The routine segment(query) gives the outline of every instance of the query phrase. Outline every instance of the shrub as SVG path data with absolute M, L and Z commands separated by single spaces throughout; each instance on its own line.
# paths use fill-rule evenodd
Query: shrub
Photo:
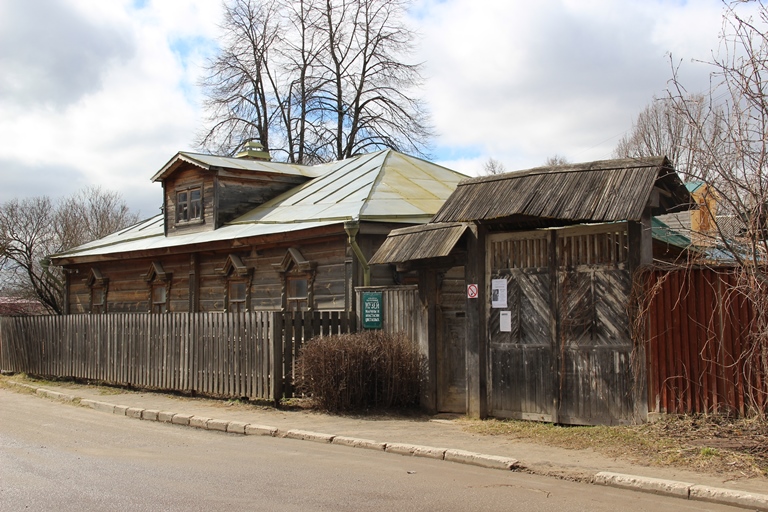
M 396 408 L 417 406 L 419 402 L 419 389 L 421 358 L 415 345 L 403 333 L 391 334 L 380 331 L 366 331 L 359 333 L 314 338 L 303 347 L 296 363 L 295 382 L 297 390 L 312 398 L 314 406 L 330 412 L 350 411 L 371 408 Z

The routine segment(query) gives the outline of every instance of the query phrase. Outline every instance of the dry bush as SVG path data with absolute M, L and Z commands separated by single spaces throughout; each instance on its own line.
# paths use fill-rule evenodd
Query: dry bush
M 297 390 L 312 398 L 314 406 L 330 412 L 352 411 L 373 408 L 397 408 L 418 406 L 419 400 L 419 389 L 421 358 L 414 344 L 403 333 L 391 334 L 380 331 L 367 331 L 359 333 L 313 338 L 303 348 L 297 361 L 295 380 Z

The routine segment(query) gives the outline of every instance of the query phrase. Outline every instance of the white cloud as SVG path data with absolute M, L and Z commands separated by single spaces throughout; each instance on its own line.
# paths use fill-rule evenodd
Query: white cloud
M 0 201 L 14 196 L 39 194 L 66 195 L 86 185 L 98 185 L 121 191 L 130 205 L 148 215 L 155 214 L 161 201 L 159 186 L 150 184 L 149 177 L 177 151 L 190 149 L 201 118 L 198 93 L 195 84 L 205 54 L 213 44 L 219 7 L 217 2 L 151 2 L 136 10 L 131 2 L 104 2 L 92 0 L 74 0 L 70 2 L 50 2 L 56 9 L 48 18 L 66 13 L 65 26 L 58 29 L 62 45 L 46 43 L 37 48 L 10 55 L 16 64 L 12 74 L 19 83 L 32 82 L 24 98 L 0 103 L 0 136 L 4 142 L 0 149 L 0 160 L 5 162 L 2 173 L 15 176 L 0 193 Z M 16 8 L 16 19 L 5 18 L 8 25 L 38 17 L 40 12 L 27 6 L 27 11 Z M 70 178 L 53 192 L 43 192 L 47 174 L 55 183 L 62 168 Z M 61 89 L 62 100 L 52 104 L 46 89 Z M 26 34 L 27 43 L 34 44 L 36 30 Z M 29 53 L 45 55 L 41 62 L 27 57 Z M 79 59 L 99 46 L 100 50 L 91 58 Z M 17 176 L 31 170 L 27 182 L 20 181 Z M 115 47 L 116 58 L 109 58 L 110 47 Z M 63 57 L 67 60 L 66 69 L 57 64 Z M 126 45 L 131 51 L 121 51 Z
M 551 0 L 539 2 L 492 0 L 481 2 L 470 0 L 424 0 L 419 9 L 423 43 L 420 58 L 427 64 L 427 94 L 440 136 L 438 144 L 454 151 L 458 147 L 472 148 L 467 162 L 493 157 L 504 162 L 508 169 L 525 168 L 543 164 L 547 157 L 558 154 L 575 161 L 610 158 L 613 147 L 643 107 L 655 96 L 663 95 L 671 74 L 668 55 L 703 58 L 717 45 L 723 4 L 714 0 L 697 0 L 686 2 L 585 0 Z M 703 86 L 708 71 L 701 67 L 685 75 Z
M 475 175 L 489 156 L 501 161 L 510 170 L 538 165 L 556 153 L 574 161 L 608 158 L 619 137 L 629 128 L 636 114 L 656 95 L 662 95 L 670 75 L 668 53 L 683 61 L 684 75 L 693 85 L 706 83 L 707 68 L 689 63 L 691 58 L 706 59 L 717 44 L 723 6 L 719 0 L 544 0 L 537 2 L 514 0 L 416 0 L 417 26 L 423 37 L 417 59 L 425 62 L 427 81 L 424 91 L 439 135 L 435 141 L 437 161 L 463 172 Z M 161 200 L 159 187 L 148 180 L 178 150 L 193 149 L 193 139 L 203 120 L 197 83 L 205 57 L 214 49 L 222 4 L 208 0 L 36 0 L 35 2 L 0 2 L 0 177 L 0 200 L 43 193 L 55 196 L 69 194 L 88 184 L 120 190 L 130 205 L 147 215 L 154 214 Z

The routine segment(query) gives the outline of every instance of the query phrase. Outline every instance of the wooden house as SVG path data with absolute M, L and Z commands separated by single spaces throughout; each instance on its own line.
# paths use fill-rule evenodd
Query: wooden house
M 436 164 L 387 150 L 311 167 L 271 162 L 250 151 L 238 158 L 179 152 L 151 178 L 162 185 L 162 213 L 131 227 L 52 257 L 53 263 L 62 267 L 66 278 L 65 313 L 274 311 L 285 310 L 353 310 L 354 287 L 365 284 L 390 284 L 398 282 L 399 276 L 383 266 L 371 271 L 367 261 L 393 228 L 428 222 L 464 176 Z
M 656 258 L 674 257 L 689 241 L 667 236 L 654 237 L 653 216 L 688 208 L 692 198 L 666 157 L 604 161 L 542 168 L 464 180 L 427 225 L 394 230 L 371 260 L 372 264 L 388 264 L 398 271 L 418 271 L 420 292 L 428 318 L 429 401 L 424 405 L 434 410 L 575 424 L 625 423 L 644 419 L 647 413 L 643 344 L 637 342 L 629 303 L 636 271 Z

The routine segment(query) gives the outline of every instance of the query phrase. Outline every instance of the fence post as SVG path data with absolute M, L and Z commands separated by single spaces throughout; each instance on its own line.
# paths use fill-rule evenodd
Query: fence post
M 271 329 L 272 356 L 271 368 L 272 372 L 271 381 L 272 391 L 272 399 L 278 407 L 283 396 L 283 338 L 282 334 L 283 328 L 283 312 L 270 312 L 272 331 Z

